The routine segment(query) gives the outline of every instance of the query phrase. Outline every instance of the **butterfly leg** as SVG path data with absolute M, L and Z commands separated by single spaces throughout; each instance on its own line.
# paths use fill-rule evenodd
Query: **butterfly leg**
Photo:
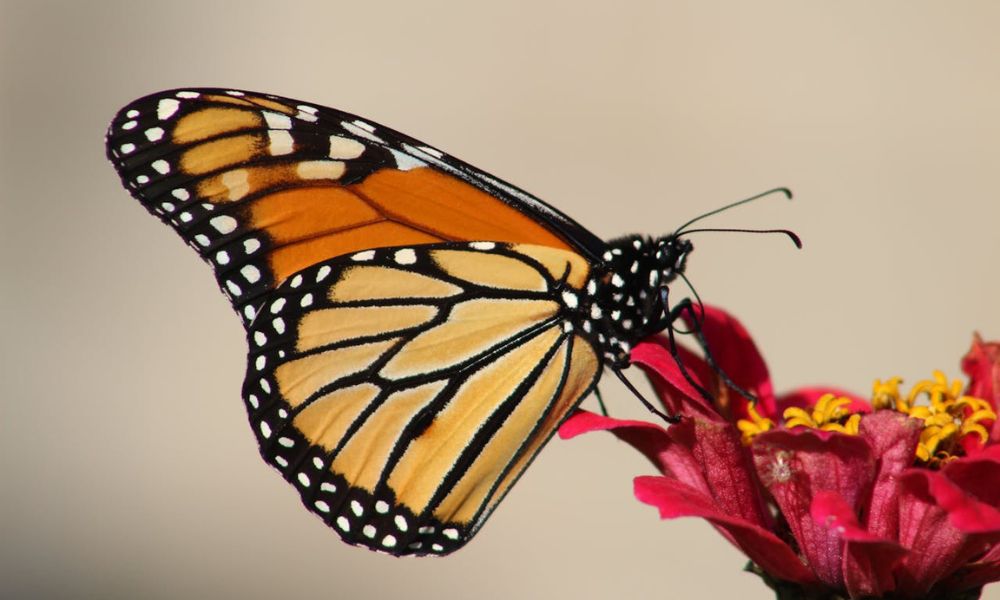
M 594 394 L 599 406 L 602 416 L 608 417 L 609 413 L 604 402 L 601 394 L 599 388 L 595 386 L 594 390 Z
M 622 382 L 640 401 L 650 412 L 656 415 L 668 423 L 672 424 L 680 422 L 680 415 L 671 415 L 660 410 L 651 404 L 635 387 L 625 376 L 623 372 L 618 368 L 611 368 L 615 374 Z
M 703 352 L 706 363 L 721 379 L 722 383 L 744 397 L 752 403 L 756 403 L 756 397 L 735 383 L 716 362 L 701 329 L 701 320 L 695 307 L 689 298 L 684 298 L 677 305 L 670 309 L 667 329 L 671 354 L 688 383 L 695 387 L 704 398 L 714 403 L 715 399 L 704 387 L 696 382 L 684 366 L 676 350 L 675 329 L 672 324 L 686 314 L 690 317 L 691 326 L 690 331 L 683 332 L 692 335 Z M 664 289 L 664 300 L 668 290 Z

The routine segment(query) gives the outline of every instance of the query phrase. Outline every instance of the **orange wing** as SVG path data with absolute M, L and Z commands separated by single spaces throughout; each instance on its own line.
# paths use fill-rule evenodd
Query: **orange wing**
M 262 456 L 300 492 L 303 503 L 348 542 L 393 554 L 446 554 L 459 548 L 474 536 L 551 435 L 596 383 L 602 362 L 583 327 L 577 299 L 585 297 L 590 267 L 575 253 L 540 246 L 470 242 L 371 250 L 332 259 L 301 271 L 277 289 L 248 331 L 252 344 L 243 394 Z
M 164 92 L 138 100 L 125 108 L 114 118 L 107 137 L 108 153 L 128 190 L 151 212 L 173 227 L 214 269 L 220 286 L 249 324 L 265 296 L 294 273 L 329 258 L 372 248 L 476 240 L 531 244 L 573 251 L 593 259 L 603 250 L 603 243 L 569 218 L 522 191 L 404 135 L 346 113 L 279 97 L 245 92 L 203 89 Z

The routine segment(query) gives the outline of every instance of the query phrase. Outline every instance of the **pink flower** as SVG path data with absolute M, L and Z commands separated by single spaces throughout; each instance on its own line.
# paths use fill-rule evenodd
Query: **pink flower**
M 644 454 L 661 474 L 634 479 L 635 498 L 658 508 L 662 518 L 703 517 L 751 559 L 752 567 L 783 598 L 976 598 L 984 584 L 1000 579 L 1000 428 L 995 424 L 1000 392 L 1000 343 L 983 343 L 977 336 L 962 365 L 970 380 L 964 395 L 958 382 L 949 383 L 942 373 L 913 387 L 907 396 L 899 392 L 899 378 L 876 382 L 871 401 L 831 388 L 806 388 L 775 396 L 764 361 L 743 325 L 722 310 L 706 307 L 702 329 L 718 365 L 732 381 L 758 398 L 756 405 L 726 386 L 702 358 L 682 348 L 682 360 L 692 377 L 716 398 L 709 402 L 688 382 L 661 339 L 649 339 L 634 348 L 631 359 L 647 372 L 666 410 L 684 417 L 677 425 L 621 420 L 579 411 L 560 428 L 561 438 L 597 430 L 609 431 Z

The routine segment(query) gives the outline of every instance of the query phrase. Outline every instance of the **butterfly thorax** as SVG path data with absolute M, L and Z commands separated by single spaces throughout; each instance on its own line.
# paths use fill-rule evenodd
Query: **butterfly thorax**
M 577 309 L 579 325 L 595 344 L 607 365 L 613 367 L 623 367 L 629 365 L 629 354 L 633 346 L 644 337 L 662 331 L 668 323 L 667 308 L 663 291 L 685 268 L 686 257 L 693 247 L 689 241 L 670 236 L 655 238 L 632 235 L 610 241 L 602 258 L 603 263 L 595 268 L 586 288 L 587 298 Z

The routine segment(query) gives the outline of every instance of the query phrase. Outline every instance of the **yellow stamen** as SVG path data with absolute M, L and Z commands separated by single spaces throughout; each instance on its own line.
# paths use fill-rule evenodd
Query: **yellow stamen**
M 786 428 L 801 426 L 813 428 L 817 428 L 818 424 L 813 419 L 810 413 L 799 407 L 790 407 L 784 411 L 783 416 Z
M 983 399 L 962 395 L 963 383 L 959 380 L 949 381 L 943 372 L 935 370 L 931 379 L 917 382 L 905 397 L 899 391 L 900 378 L 895 377 L 886 382 L 876 381 L 873 387 L 872 404 L 875 409 L 893 409 L 923 422 L 923 428 L 915 454 L 918 460 L 932 467 L 938 467 L 957 458 L 964 451 L 960 441 L 966 436 L 975 435 L 984 444 L 989 438 L 989 430 L 983 422 L 996 420 L 997 416 L 990 404 Z
M 844 424 L 845 432 L 850 435 L 856 435 L 859 433 L 859 429 L 861 418 L 861 414 L 856 413 L 852 414 Z
M 910 408 L 905 404 L 899 391 L 899 385 L 902 381 L 902 378 L 896 376 L 883 383 L 880 379 L 874 382 L 872 396 L 872 407 L 877 410 L 886 408 L 904 412 Z
M 775 424 L 772 420 L 763 417 L 758 413 L 754 404 L 750 403 L 748 406 L 748 412 L 750 416 L 750 420 L 742 419 L 737 422 L 737 426 L 742 434 L 742 440 L 745 445 L 749 445 L 755 436 L 773 428 Z
M 954 403 L 954 408 L 959 409 L 963 409 L 968 408 L 974 412 L 985 410 L 991 410 L 989 403 L 984 400 L 970 396 L 960 396 Z
M 893 410 L 921 421 L 923 427 L 915 453 L 916 460 L 931 468 L 938 468 L 964 454 L 963 440 L 973 435 L 981 445 L 989 441 L 991 424 L 998 418 L 996 412 L 987 400 L 961 394 L 964 386 L 960 380 L 949 381 L 944 373 L 936 370 L 930 379 L 917 382 L 904 397 L 900 390 L 901 377 L 893 377 L 885 381 L 877 380 L 873 384 L 871 405 L 876 410 Z M 817 400 L 811 411 L 796 406 L 784 410 L 782 425 L 786 428 L 804 427 L 853 435 L 858 435 L 862 414 L 852 414 L 849 409 L 851 399 L 826 394 Z M 751 405 L 748 409 L 750 419 L 740 420 L 737 425 L 742 433 L 744 444 L 750 444 L 755 436 L 774 427 L 776 423 L 760 416 Z
M 961 435 L 975 434 L 979 436 L 980 440 L 980 443 L 985 444 L 989 437 L 989 432 L 985 427 L 977 423 L 966 421 L 961 428 Z
M 846 408 L 852 401 L 847 397 L 838 397 L 833 394 L 824 394 L 816 403 L 811 413 L 799 407 L 791 407 L 785 410 L 783 414 L 785 428 L 805 427 L 829 431 L 835 431 L 852 435 L 857 434 L 860 415 L 851 415 Z
M 850 404 L 850 399 L 843 397 L 838 398 L 831 394 L 825 394 L 819 401 L 814 411 L 814 420 L 824 423 L 834 421 L 847 414 L 843 407 Z

